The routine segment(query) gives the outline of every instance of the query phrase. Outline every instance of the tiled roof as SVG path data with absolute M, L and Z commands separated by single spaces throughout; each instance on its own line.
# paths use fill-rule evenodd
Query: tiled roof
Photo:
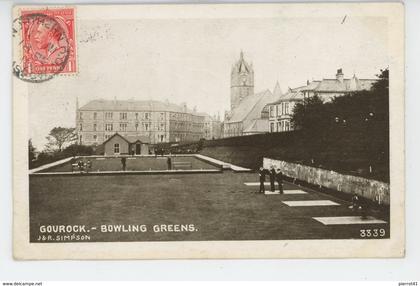
M 377 80 L 371 79 L 359 79 L 355 77 L 349 79 L 344 79 L 340 81 L 336 79 L 323 79 L 314 90 L 320 92 L 349 92 L 361 90 L 369 90 L 374 82 Z
M 313 81 L 311 82 L 307 85 L 301 88 L 300 90 L 304 91 L 308 91 L 316 89 L 319 85 L 321 81 Z
M 269 104 L 275 104 L 286 101 L 300 100 L 304 100 L 304 91 L 322 92 L 337 93 L 343 93 L 356 91 L 363 90 L 369 90 L 372 86 L 377 80 L 373 79 L 359 79 L 354 76 L 350 79 L 343 79 L 343 82 L 336 79 L 324 79 L 321 81 L 313 81 L 304 86 L 288 90 L 288 92 L 281 96 L 278 100 Z
M 246 133 L 262 133 L 269 132 L 269 123 L 268 119 L 263 119 L 259 118 L 261 119 L 255 119 L 250 122 L 248 126 L 246 126 L 243 132 Z
M 98 100 L 93 100 L 89 102 L 80 108 L 80 110 L 89 111 L 99 110 L 104 111 L 166 111 L 195 114 L 196 115 L 200 115 L 192 110 L 187 108 L 186 110 L 181 106 L 172 103 L 153 100 L 146 100 L 142 101 L 136 100 L 106 100 L 100 99 Z
M 150 143 L 150 138 L 146 136 L 131 135 L 127 136 L 123 136 L 117 132 L 116 133 L 103 142 L 103 144 L 104 144 L 112 139 L 113 137 L 118 136 L 125 140 L 128 143 L 134 143 L 138 141 L 139 141 L 143 143 Z
M 248 121 L 262 117 L 261 116 L 261 112 L 265 106 L 270 102 L 274 101 L 276 98 L 269 90 L 265 90 L 265 91 L 249 96 L 243 99 L 240 103 L 235 109 L 231 111 L 231 117 L 225 122 L 229 123 L 238 122 L 244 122 L 244 127 L 248 125 L 243 121 Z
M 304 98 L 304 95 L 301 90 L 301 88 L 296 88 L 298 89 L 289 89 L 289 91 L 282 96 L 276 101 L 269 103 L 270 104 L 275 104 L 286 101 L 301 100 L 305 99 Z
M 143 143 L 150 143 L 150 138 L 147 136 L 131 135 L 127 135 L 129 136 L 123 136 L 127 141 L 131 143 L 135 143 L 135 142 L 139 141 Z

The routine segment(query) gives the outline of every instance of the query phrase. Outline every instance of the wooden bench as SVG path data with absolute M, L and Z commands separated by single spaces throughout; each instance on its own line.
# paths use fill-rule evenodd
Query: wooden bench
M 192 169 L 192 163 L 190 162 L 172 162 L 172 169 Z

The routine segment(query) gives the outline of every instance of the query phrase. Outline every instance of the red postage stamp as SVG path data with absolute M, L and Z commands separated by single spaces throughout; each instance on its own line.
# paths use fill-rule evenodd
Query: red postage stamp
M 76 59 L 75 22 L 75 13 L 74 8 L 69 8 L 65 8 L 30 10 L 21 11 L 22 39 L 23 53 L 22 57 L 23 63 L 23 73 L 27 75 L 42 75 L 65 74 L 76 73 L 78 68 Z

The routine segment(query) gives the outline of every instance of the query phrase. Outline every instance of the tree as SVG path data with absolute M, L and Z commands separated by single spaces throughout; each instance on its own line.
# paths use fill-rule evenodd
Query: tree
M 387 68 L 383 70 L 381 68 L 380 73 L 381 74 L 375 75 L 378 77 L 378 81 L 373 84 L 372 89 L 372 90 L 381 94 L 385 97 L 387 97 L 389 93 L 389 69 Z
M 72 144 L 63 149 L 63 154 L 67 156 L 87 156 L 92 155 L 94 154 L 94 150 L 92 146 L 89 146 L 77 144 Z
M 352 169 L 361 168 L 370 172 L 381 172 L 381 176 L 386 182 L 389 178 L 389 72 L 386 68 L 377 75 L 378 79 L 372 86 L 370 90 L 361 90 L 352 92 L 346 95 L 334 97 L 331 101 L 325 103 L 317 96 L 306 99 L 295 106 L 292 121 L 296 128 L 301 130 L 303 147 L 306 158 L 326 164 L 341 169 Z
M 295 105 L 293 112 L 292 123 L 296 129 L 301 129 L 303 142 L 302 143 L 304 152 L 311 162 L 317 161 L 315 159 L 325 145 L 324 139 L 326 138 L 329 126 L 329 108 L 318 95 L 315 95 L 304 99 L 304 101 Z
M 52 152 L 58 151 L 61 152 L 65 146 L 69 145 L 73 143 L 77 140 L 77 135 L 74 128 L 54 127 L 46 138 L 48 142 L 45 147 L 47 151 Z
M 37 149 L 33 146 L 32 141 L 30 138 L 28 141 L 28 153 L 29 163 L 30 163 L 35 159 L 36 155 L 35 156 L 36 150 Z
M 295 105 L 293 112 L 292 122 L 296 129 L 304 129 L 308 131 L 314 130 L 314 127 L 317 131 L 319 129 L 318 127 L 324 122 L 326 117 L 325 114 L 325 109 L 323 101 L 318 95 L 313 95 L 315 96 L 309 97 L 304 99 L 304 101 Z
M 196 152 L 199 152 L 203 149 L 205 140 L 204 138 L 201 138 L 198 142 L 196 150 Z

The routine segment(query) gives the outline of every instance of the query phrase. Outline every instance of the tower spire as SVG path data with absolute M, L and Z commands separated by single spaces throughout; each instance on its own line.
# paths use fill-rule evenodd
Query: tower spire
M 244 58 L 244 54 L 242 50 L 240 52 L 240 57 L 239 61 L 237 61 L 232 69 L 231 76 L 231 110 L 237 107 L 243 99 L 249 96 L 254 94 L 254 74 L 252 66 L 247 63 Z
M 279 83 L 277 79 L 277 81 L 273 91 L 273 95 L 279 97 L 284 93 L 282 91 Z

